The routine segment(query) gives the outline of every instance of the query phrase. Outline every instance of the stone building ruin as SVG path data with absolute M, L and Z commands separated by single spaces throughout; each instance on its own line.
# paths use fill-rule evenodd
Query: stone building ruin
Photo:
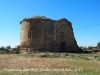
M 72 25 L 70 21 L 69 21 L 65 18 L 64 18 L 57 20 L 53 20 L 44 16 L 34 16 L 30 18 L 26 18 L 24 19 L 20 22 L 21 26 L 20 41 L 21 45 L 20 47 L 21 53 L 25 52 L 40 51 L 44 51 L 59 52 L 79 52 L 81 51 L 77 44 L 76 39 L 75 41 Z

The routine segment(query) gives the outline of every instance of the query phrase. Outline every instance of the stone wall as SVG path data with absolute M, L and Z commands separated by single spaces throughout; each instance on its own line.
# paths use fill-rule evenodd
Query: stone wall
M 22 54 L 24 52 L 39 51 L 60 51 L 60 44 L 63 43 L 66 45 L 66 52 L 75 51 L 77 51 L 75 52 L 79 51 L 79 48 L 76 41 L 74 37 L 74 35 L 72 27 L 71 22 L 64 18 L 63 18 L 59 20 L 54 20 L 41 16 L 43 17 L 42 19 L 40 15 L 39 17 L 37 16 L 35 17 L 24 19 L 20 22 L 21 26 L 21 36 L 20 34 L 21 38 L 20 37 L 21 41 L 21 50 Z

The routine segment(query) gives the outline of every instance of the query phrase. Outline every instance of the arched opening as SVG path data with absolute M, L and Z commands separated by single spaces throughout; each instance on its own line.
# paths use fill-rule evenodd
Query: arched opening
M 65 35 L 66 33 L 62 31 L 61 33 L 60 31 L 60 52 L 66 52 L 66 40 Z
M 66 43 L 64 42 L 60 42 L 60 52 L 66 52 Z
M 28 32 L 28 38 L 32 38 L 32 31 L 31 28 Z

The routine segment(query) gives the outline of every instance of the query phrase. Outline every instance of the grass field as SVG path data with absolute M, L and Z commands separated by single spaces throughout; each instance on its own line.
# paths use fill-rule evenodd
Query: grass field
M 100 54 L 82 54 L 66 53 L 55 53 L 45 52 L 41 52 L 43 53 L 39 53 L 25 54 L 0 54 L 0 75 L 100 75 Z

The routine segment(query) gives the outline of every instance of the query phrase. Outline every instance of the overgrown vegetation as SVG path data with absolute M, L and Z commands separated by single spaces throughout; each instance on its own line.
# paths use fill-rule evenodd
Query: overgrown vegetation
M 32 57 L 39 58 L 65 58 L 69 59 L 82 60 L 92 60 L 99 61 L 100 59 L 100 54 L 89 54 L 81 53 L 83 54 L 75 53 L 66 53 L 52 52 L 32 52 L 34 53 L 24 54 L 15 54 L 15 56 L 20 56 L 28 58 L 34 58 Z

